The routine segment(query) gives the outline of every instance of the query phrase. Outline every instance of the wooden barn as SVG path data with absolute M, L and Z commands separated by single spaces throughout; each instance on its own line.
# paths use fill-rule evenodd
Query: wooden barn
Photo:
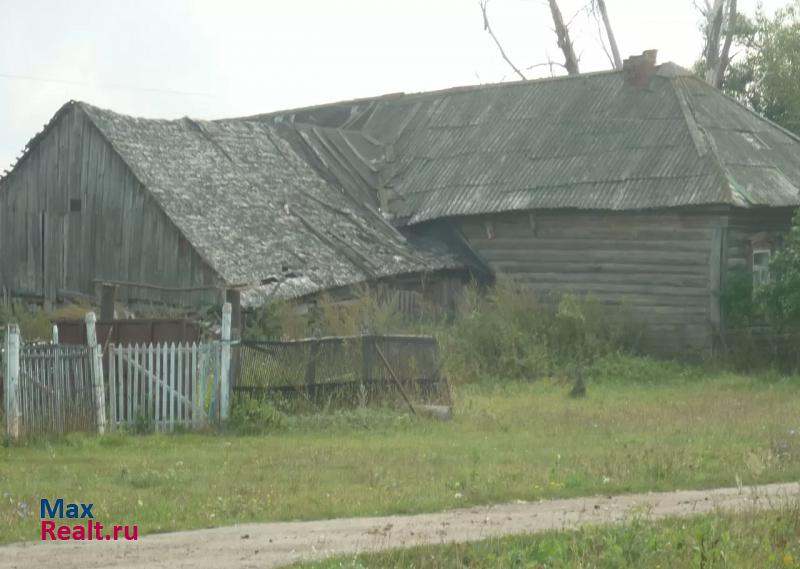
M 535 291 L 591 293 L 606 303 L 627 303 L 647 322 L 652 342 L 668 353 L 707 352 L 726 323 L 719 296 L 733 270 L 749 271 L 757 283 L 769 278 L 768 264 L 800 203 L 800 138 L 757 115 L 675 64 L 658 65 L 646 55 L 627 60 L 623 71 L 386 96 L 222 121 L 135 119 L 79 103 L 68 103 L 33 142 L 20 162 L 0 184 L 0 248 L 4 286 L 13 292 L 56 297 L 67 291 L 91 292 L 95 280 L 124 281 L 182 289 L 235 287 L 254 305 L 271 295 L 301 298 L 326 290 L 342 290 L 358 282 L 386 282 L 418 290 L 450 291 L 472 275 L 506 274 L 529 284 Z M 166 299 L 162 290 L 141 288 L 135 294 Z
M 269 298 L 295 298 L 366 282 L 396 282 L 400 288 L 423 289 L 436 302 L 438 293 L 469 277 L 465 264 L 442 243 L 427 238 L 407 238 L 367 203 L 355 201 L 324 180 L 264 121 L 147 120 L 128 117 L 75 101 L 66 104 L 31 142 L 11 172 L 0 181 L 0 285 L 13 296 L 31 297 L 53 302 L 72 297 L 95 296 L 98 283 L 111 283 L 119 287 L 117 298 L 123 301 L 151 301 L 180 305 L 218 302 L 226 291 L 238 291 L 244 307 L 260 305 Z

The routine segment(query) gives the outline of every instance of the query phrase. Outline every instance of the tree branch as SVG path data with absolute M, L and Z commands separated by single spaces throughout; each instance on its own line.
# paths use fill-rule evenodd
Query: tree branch
M 525 75 L 514 65 L 507 55 L 498 39 L 493 32 L 490 25 L 487 13 L 488 0 L 479 0 L 479 5 L 481 9 L 484 23 L 484 30 L 488 32 L 496 45 L 502 57 L 518 76 L 523 80 L 527 79 Z

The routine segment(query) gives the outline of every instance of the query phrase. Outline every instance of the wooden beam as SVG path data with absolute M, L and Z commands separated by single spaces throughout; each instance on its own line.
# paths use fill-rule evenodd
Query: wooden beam
M 114 320 L 115 315 L 115 308 L 116 286 L 112 284 L 104 283 L 101 286 L 100 319 L 104 321 Z

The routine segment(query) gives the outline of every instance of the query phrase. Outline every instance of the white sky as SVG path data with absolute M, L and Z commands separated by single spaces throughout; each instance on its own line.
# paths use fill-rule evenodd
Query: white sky
M 172 118 L 184 116 L 207 118 L 242 115 L 398 91 L 408 92 L 516 79 L 483 28 L 478 0 L 0 0 L 0 172 L 18 156 L 22 148 L 63 103 L 73 98 L 132 115 Z M 660 62 L 671 60 L 688 67 L 696 60 L 702 46 L 698 26 L 700 18 L 692 0 L 606 0 L 623 57 L 657 47 Z M 489 9 L 493 29 L 518 67 L 562 59 L 554 40 L 549 12 L 545 0 L 490 0 Z M 596 24 L 580 13 L 571 28 L 583 71 L 606 69 L 610 66 L 599 44 Z M 587 0 L 559 0 L 565 19 L 570 19 Z M 739 0 L 740 11 L 753 14 L 757 0 Z M 789 0 L 762 0 L 769 13 Z M 7 77 L 11 75 L 63 81 L 51 82 Z M 535 68 L 528 77 L 547 75 L 547 69 Z

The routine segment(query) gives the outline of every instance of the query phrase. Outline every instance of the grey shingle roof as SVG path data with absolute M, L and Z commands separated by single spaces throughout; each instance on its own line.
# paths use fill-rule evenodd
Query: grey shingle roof
M 675 64 L 661 64 L 647 88 L 641 90 L 625 84 L 622 72 L 606 72 L 573 77 L 519 82 L 407 95 L 394 95 L 255 117 L 278 126 L 285 136 L 322 171 L 363 193 L 364 186 L 397 194 L 391 213 L 411 224 L 449 216 L 535 208 L 572 208 L 623 210 L 711 204 L 742 206 L 800 206 L 800 140 L 750 111 Z
M 130 117 L 76 102 L 84 110 L 195 249 L 229 285 L 250 287 L 243 300 L 258 301 L 268 292 L 281 296 L 299 296 L 325 289 L 398 274 L 464 266 L 461 262 L 435 242 L 411 243 L 374 209 L 354 200 L 326 182 L 267 123 L 250 121 L 151 120 Z M 272 279 L 283 280 L 286 273 L 296 273 L 273 291 Z

